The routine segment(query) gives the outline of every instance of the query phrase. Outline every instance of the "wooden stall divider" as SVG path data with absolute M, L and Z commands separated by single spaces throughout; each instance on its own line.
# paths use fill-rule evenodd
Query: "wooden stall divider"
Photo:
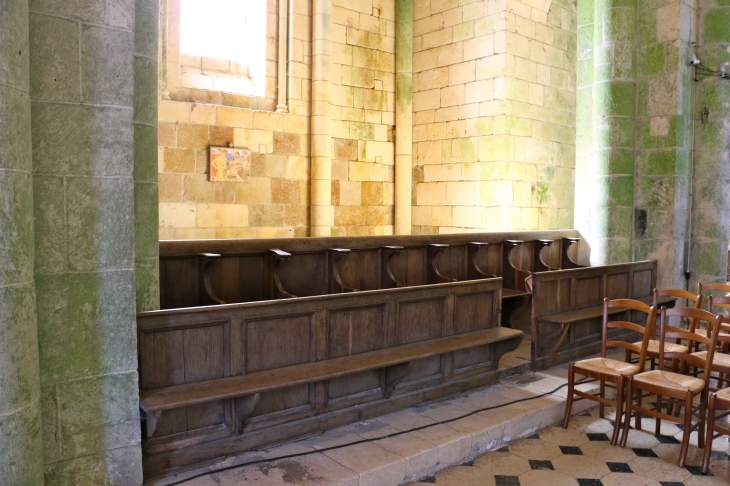
M 212 288 L 211 280 L 211 276 L 210 274 L 212 265 L 216 263 L 220 263 L 221 255 L 216 253 L 198 253 L 198 257 L 200 272 L 202 276 L 203 284 L 203 288 L 206 293 L 203 299 L 207 298 L 216 304 L 226 304 L 225 301 L 216 296 Z
M 427 261 L 425 266 L 426 276 L 426 282 L 429 284 L 442 283 L 457 282 L 456 278 L 448 277 L 442 274 L 437 265 L 437 256 L 449 248 L 448 244 L 431 243 L 427 247 L 426 255 Z
M 483 242 L 469 242 L 466 246 L 467 250 L 466 254 L 468 260 L 466 265 L 467 271 L 467 279 L 471 280 L 475 279 L 492 278 L 498 277 L 496 275 L 488 273 L 482 268 L 477 259 L 478 255 L 482 249 L 487 250 L 489 246 L 489 243 Z
M 565 270 L 566 269 L 583 268 L 587 267 L 584 265 L 580 265 L 570 258 L 568 251 L 575 245 L 581 241 L 581 238 L 567 237 L 562 237 L 561 258 L 561 269 Z
M 401 246 L 383 246 L 381 249 L 381 282 L 380 289 L 405 287 L 407 285 L 401 282 L 394 274 L 391 260 L 392 260 L 394 256 L 400 256 L 404 248 Z
M 270 273 L 273 285 L 269 285 L 272 290 L 272 299 L 287 298 L 295 298 L 297 296 L 285 290 L 280 279 L 280 266 L 283 262 L 287 262 L 291 256 L 291 254 L 285 251 L 278 249 L 269 249 L 268 254 L 270 258 L 272 269 Z
M 557 270 L 557 268 L 553 268 L 548 265 L 545 261 L 543 257 L 542 253 L 544 249 L 550 247 L 554 242 L 554 240 L 540 239 L 541 240 L 536 240 L 534 244 L 533 267 L 532 272 L 541 272 L 546 271 Z
M 351 254 L 351 250 L 346 248 L 330 248 L 328 251 L 328 264 L 329 268 L 328 287 L 328 293 L 355 292 L 361 290 L 356 286 L 351 286 L 346 284 L 342 278 L 341 269 L 341 265 L 343 261 L 349 258 Z

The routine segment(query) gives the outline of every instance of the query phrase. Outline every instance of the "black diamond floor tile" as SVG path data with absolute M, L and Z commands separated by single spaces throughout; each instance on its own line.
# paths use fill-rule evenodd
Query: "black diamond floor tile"
M 509 453 L 510 451 L 508 446 L 504 446 L 494 451 L 497 452 L 504 452 Z
M 611 472 L 620 473 L 633 473 L 632 469 L 630 468 L 629 464 L 625 463 L 606 462 Z
M 540 439 L 540 437 L 538 433 L 535 433 L 531 435 L 525 438 L 529 439 Z
M 634 448 L 633 450 L 638 457 L 658 457 L 655 452 L 651 449 L 647 448 Z
M 496 486 L 521 486 L 518 476 L 494 475 Z
M 586 435 L 590 441 L 609 441 L 609 440 L 608 436 L 604 433 L 587 433 Z
M 577 480 L 579 486 L 603 486 L 603 484 L 600 479 L 584 479 L 578 478 Z
M 676 427 L 683 431 L 684 429 L 684 425 L 682 424 L 674 424 Z
M 591 415 L 589 411 L 586 411 L 579 414 L 578 415 L 578 416 L 585 417 L 591 417 Z
M 529 460 L 530 467 L 534 470 L 554 470 L 551 460 Z
M 418 481 L 420 483 L 429 483 L 434 484 L 436 483 L 436 479 L 435 476 L 428 476 L 424 478 L 423 478 Z
M 469 461 L 466 461 L 462 463 L 461 462 L 461 466 L 465 466 L 469 467 L 469 466 L 473 467 L 475 464 L 473 460 Z
M 684 483 L 680 482 L 660 482 L 660 485 L 663 486 L 685 486 Z
M 702 474 L 700 466 L 685 466 L 686 469 L 694 476 L 700 476 L 704 475 L 709 476 L 713 476 L 712 472 L 708 469 L 708 470 L 707 474 Z
M 669 436 L 659 435 L 655 435 L 656 439 L 661 443 L 668 444 L 679 444 L 680 442 L 675 437 Z
M 559 446 L 561 450 L 562 453 L 566 455 L 583 455 L 583 453 L 580 447 L 568 446 Z

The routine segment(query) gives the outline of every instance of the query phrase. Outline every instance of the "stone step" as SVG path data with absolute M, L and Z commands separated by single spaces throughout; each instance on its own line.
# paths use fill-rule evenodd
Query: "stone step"
M 181 484 L 188 486 L 231 486 L 251 483 L 261 486 L 289 484 L 303 484 L 321 486 L 395 486 L 416 480 L 449 466 L 463 463 L 486 451 L 495 450 L 512 440 L 528 436 L 545 427 L 558 423 L 563 417 L 567 385 L 567 366 L 563 365 L 538 373 L 525 372 L 516 375 L 504 376 L 500 383 L 456 397 L 414 407 L 369 420 L 337 428 L 320 435 L 265 450 L 244 453 L 207 467 L 193 470 L 145 483 L 156 486 L 170 486 Z M 573 414 L 582 413 L 596 403 L 583 400 L 574 403 Z M 597 390 L 596 383 L 579 385 L 581 390 Z M 504 375 L 515 372 L 511 367 Z

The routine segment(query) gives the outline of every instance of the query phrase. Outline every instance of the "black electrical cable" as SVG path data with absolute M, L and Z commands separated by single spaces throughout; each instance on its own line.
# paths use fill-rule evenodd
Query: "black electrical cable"
M 285 459 L 289 459 L 343 448 L 351 446 L 399 436 L 408 433 L 421 430 L 438 425 L 447 424 L 482 412 L 496 409 L 522 402 L 534 400 L 554 393 L 569 384 L 565 383 L 551 391 L 546 392 L 536 396 L 520 399 L 494 406 L 482 408 L 460 416 L 407 430 L 397 432 L 380 437 L 369 439 L 365 439 L 341 445 L 289 455 L 253 461 L 199 474 L 173 483 L 169 483 L 165 486 L 176 486 L 204 476 L 236 469 L 252 465 L 266 463 Z M 575 385 L 596 381 L 592 379 L 584 379 L 575 382 Z

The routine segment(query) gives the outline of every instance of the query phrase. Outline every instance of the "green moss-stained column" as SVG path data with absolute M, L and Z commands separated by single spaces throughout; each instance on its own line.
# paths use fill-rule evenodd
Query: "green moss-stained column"
M 158 214 L 159 206 L 157 178 L 158 168 L 157 158 L 158 152 L 157 134 L 158 90 L 158 60 L 159 1 L 147 0 L 136 0 L 135 13 L 134 103 L 134 194 L 136 302 L 138 311 L 154 310 L 159 308 L 159 243 Z
M 312 0 L 312 81 L 311 152 L 310 209 L 311 213 L 310 236 L 329 236 L 334 222 L 334 210 L 331 199 L 332 147 L 330 103 L 332 59 L 332 0 Z
M 33 221 L 32 168 L 30 125 L 29 52 L 28 43 L 28 0 L 9 0 L 0 2 L 0 484 L 9 486 L 44 485 L 41 424 L 38 348 L 33 275 L 34 243 Z
M 413 105 L 412 101 L 413 87 L 412 61 L 413 55 L 413 0 L 397 0 L 396 7 L 396 109 L 395 153 L 394 230 L 395 234 L 411 234 L 412 181 L 413 125 Z
M 689 60 L 691 56 L 691 45 L 696 36 L 693 27 L 696 14 L 693 1 L 672 0 L 667 2 L 655 2 L 643 0 L 639 2 L 638 14 L 637 111 L 637 132 L 634 193 L 634 225 L 633 260 L 652 259 L 659 261 L 657 283 L 660 288 L 684 288 L 685 255 L 687 234 L 689 190 L 689 166 L 691 142 L 691 114 L 693 78 Z
M 142 481 L 138 392 L 135 310 L 135 147 L 134 114 L 140 122 L 155 115 L 142 116 L 134 111 L 135 77 L 135 1 L 69 2 L 65 0 L 33 0 L 30 16 L 30 63 L 35 235 L 35 272 L 40 360 L 43 442 L 46 482 L 55 486 L 78 485 L 139 485 Z M 154 39 L 156 33 L 140 32 Z
M 730 231 L 730 79 L 721 79 L 716 76 L 701 76 L 696 89 L 693 192 L 692 211 L 692 228 L 690 254 L 691 288 L 698 282 L 724 281 L 726 274 L 728 235 Z M 700 30 L 698 56 L 706 66 L 716 69 L 730 60 L 730 3 L 726 0 L 702 0 L 699 5 L 700 15 Z M 699 115 L 704 106 L 709 110 L 709 116 L 705 123 L 701 122 Z
M 634 168 L 636 92 L 635 67 L 636 0 L 596 0 L 593 19 L 594 63 L 592 98 L 592 154 L 587 172 L 587 190 L 583 193 L 590 213 L 587 235 L 591 249 L 591 264 L 595 265 L 631 261 L 631 256 Z M 576 207 L 583 202 L 576 198 Z

